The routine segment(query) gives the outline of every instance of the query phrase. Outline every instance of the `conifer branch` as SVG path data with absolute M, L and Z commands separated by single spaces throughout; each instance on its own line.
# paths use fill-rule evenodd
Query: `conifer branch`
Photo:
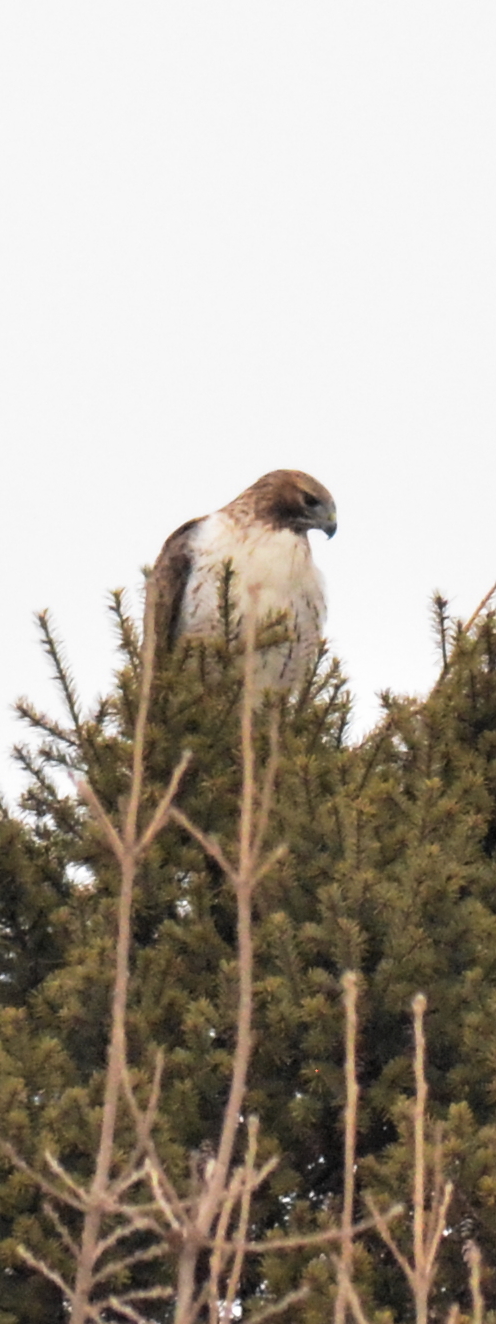
M 432 610 L 434 626 L 437 631 L 443 666 L 441 675 L 445 676 L 449 667 L 448 644 L 448 633 L 449 617 L 447 616 L 448 600 L 444 598 L 440 592 L 436 591 L 433 596 L 432 603 Z
M 111 591 L 110 598 L 110 611 L 116 618 L 120 639 L 119 644 L 121 651 L 125 653 L 131 667 L 135 681 L 139 681 L 139 670 L 140 654 L 138 634 L 134 623 L 124 610 L 124 589 L 116 589 Z
M 78 742 L 69 731 L 60 724 L 43 713 L 39 712 L 31 702 L 22 696 L 15 702 L 15 712 L 21 720 L 27 722 L 32 729 L 43 732 L 55 740 L 68 745 L 75 750 L 79 750 Z
M 81 726 L 80 707 L 75 688 L 74 682 L 69 670 L 62 658 L 59 647 L 52 632 L 48 610 L 35 614 L 41 631 L 43 645 L 54 665 L 56 678 L 62 690 L 69 713 L 72 719 L 75 731 L 81 737 Z

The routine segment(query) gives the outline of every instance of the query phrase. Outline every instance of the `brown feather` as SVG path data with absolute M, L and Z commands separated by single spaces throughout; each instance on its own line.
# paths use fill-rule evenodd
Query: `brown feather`
M 191 529 L 200 525 L 205 517 L 200 517 L 186 522 L 173 532 L 166 541 L 155 564 L 154 573 L 157 586 L 156 629 L 157 639 L 170 650 L 174 645 L 184 591 L 191 569 L 192 562 L 190 534 Z

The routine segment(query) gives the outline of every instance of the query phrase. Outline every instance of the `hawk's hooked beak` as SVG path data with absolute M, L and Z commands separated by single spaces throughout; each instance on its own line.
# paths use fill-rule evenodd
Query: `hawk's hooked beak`
M 334 503 L 328 509 L 326 517 L 323 521 L 321 527 L 329 539 L 336 533 L 337 527 L 337 519 L 336 510 Z

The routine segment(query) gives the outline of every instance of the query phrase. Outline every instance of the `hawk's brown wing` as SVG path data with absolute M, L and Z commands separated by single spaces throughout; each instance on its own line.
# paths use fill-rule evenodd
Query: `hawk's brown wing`
M 191 571 L 192 557 L 191 530 L 202 522 L 202 517 L 185 522 L 167 539 L 155 563 L 154 575 L 157 586 L 156 629 L 158 646 L 170 650 L 175 642 L 184 592 Z

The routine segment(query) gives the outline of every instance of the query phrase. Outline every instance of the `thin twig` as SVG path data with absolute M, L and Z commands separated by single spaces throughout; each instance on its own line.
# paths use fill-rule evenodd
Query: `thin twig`
M 473 613 L 468 622 L 466 622 L 463 628 L 465 633 L 468 633 L 479 616 L 487 604 L 496 592 L 496 582 L 481 601 L 476 609 Z
M 227 859 L 216 839 L 205 833 L 195 825 L 183 811 L 179 810 L 176 806 L 172 806 L 169 815 L 172 820 L 182 827 L 195 839 L 199 842 L 206 854 L 211 856 L 219 865 L 231 882 L 235 883 L 237 877 L 235 868 Z
M 316 1246 L 328 1242 L 340 1242 L 343 1234 L 341 1228 L 327 1228 L 315 1233 L 277 1238 L 268 1237 L 266 1241 L 245 1242 L 245 1253 L 266 1254 L 275 1251 L 283 1251 Z M 375 1211 L 370 1218 L 361 1220 L 350 1229 L 351 1235 L 355 1237 L 374 1228 L 377 1224 Z M 400 1204 L 395 1204 L 381 1218 L 387 1228 L 387 1223 L 404 1213 L 404 1206 Z M 367 1202 L 370 1206 L 372 1202 L 367 1198 Z
M 346 972 L 342 980 L 346 1013 L 345 1068 L 346 1093 L 345 1124 L 344 1199 L 341 1229 L 342 1235 L 338 1288 L 335 1311 L 335 1324 L 344 1324 L 352 1272 L 353 1250 L 352 1226 L 355 1178 L 355 1156 L 357 1121 L 358 1086 L 356 1076 L 357 990 L 357 976 L 351 972 Z
M 157 597 L 157 584 L 152 576 L 147 582 L 145 603 L 140 692 L 138 710 L 133 745 L 133 763 L 130 795 L 126 813 L 123 837 L 126 845 L 134 848 L 136 837 L 136 829 L 138 812 L 141 796 L 144 766 L 144 738 L 150 698 L 156 642 L 155 629 L 155 617 Z
M 109 1261 L 105 1264 L 103 1268 L 93 1273 L 93 1285 L 107 1281 L 122 1271 L 135 1265 L 150 1261 L 162 1257 L 164 1252 L 161 1243 L 157 1245 L 141 1249 L 119 1260 Z
M 389 1231 L 386 1220 L 376 1205 L 371 1194 L 365 1195 L 365 1202 L 372 1213 L 372 1218 L 385 1243 L 393 1254 L 408 1281 L 413 1292 L 415 1288 L 415 1280 L 413 1271 L 407 1259 L 400 1251 Z
M 9 1142 L 0 1140 L 0 1147 L 15 1167 L 24 1172 L 39 1189 L 46 1195 L 58 1201 L 69 1205 L 80 1212 L 85 1212 L 86 1204 L 79 1200 L 74 1199 L 65 1192 L 63 1193 L 50 1183 L 26 1163 Z
M 332 1261 L 336 1269 L 338 1275 L 339 1287 L 338 1292 L 342 1288 L 346 1301 L 348 1302 L 354 1318 L 357 1324 L 370 1324 L 363 1310 L 359 1297 L 353 1284 L 347 1272 L 343 1267 L 342 1260 L 335 1257 L 331 1256 Z M 336 1303 L 336 1313 L 337 1311 L 337 1301 Z
M 148 825 L 136 846 L 135 850 L 136 858 L 145 854 L 155 838 L 165 825 L 169 816 L 171 803 L 176 793 L 183 775 L 193 756 L 191 750 L 184 750 L 179 763 L 173 773 L 170 784 L 159 803 Z
M 459 1324 L 460 1316 L 460 1308 L 458 1303 L 454 1303 L 450 1308 L 446 1320 L 446 1324 Z
M 268 1307 L 255 1315 L 250 1315 L 250 1324 L 265 1324 L 265 1321 L 276 1316 L 284 1313 L 289 1307 L 303 1303 L 308 1296 L 310 1289 L 306 1286 L 288 1293 L 279 1301 Z
M 252 856 L 254 868 L 256 866 L 268 826 L 269 815 L 272 802 L 279 755 L 279 710 L 274 708 L 271 714 L 270 730 L 269 734 L 270 744 L 269 758 L 265 772 L 259 806 L 257 828 L 254 836 Z
M 49 1202 L 45 1201 L 43 1204 L 43 1209 L 45 1214 L 52 1222 L 62 1242 L 70 1252 L 76 1261 L 79 1252 L 79 1247 L 70 1235 L 66 1227 L 60 1218 L 57 1212 Z
M 45 1161 L 52 1171 L 69 1189 L 80 1201 L 79 1208 L 84 1208 L 87 1204 L 87 1193 L 83 1187 L 76 1183 L 60 1162 L 55 1157 L 49 1150 L 45 1150 L 44 1155 Z M 66 1199 L 65 1194 L 62 1198 Z
M 446 1217 L 447 1211 L 453 1190 L 453 1183 L 447 1182 L 444 1189 L 438 1208 L 437 1222 L 434 1229 L 428 1251 L 426 1257 L 426 1272 L 430 1282 L 433 1272 L 435 1260 L 446 1225 Z
M 416 1088 L 414 1108 L 414 1185 L 413 1222 L 415 1275 L 417 1291 L 422 1283 L 422 1291 L 426 1292 L 425 1271 L 424 1224 L 425 1208 L 425 1111 L 427 1095 L 427 1085 L 425 1075 L 425 1039 L 423 1029 L 423 1021 L 426 1005 L 426 997 L 420 993 L 413 1000 L 415 1047 L 414 1065 Z
M 124 858 L 124 847 L 120 838 L 89 782 L 80 779 L 76 781 L 76 788 L 80 796 L 85 800 L 93 815 L 99 824 L 106 839 L 118 861 L 122 865 Z
M 274 865 L 287 857 L 288 853 L 288 848 L 286 844 L 282 843 L 269 853 L 262 865 L 254 872 L 252 880 L 252 889 L 270 872 Z
M 254 779 L 255 769 L 255 759 L 252 727 L 254 702 L 255 650 L 256 628 L 256 602 L 258 594 L 258 587 L 251 588 L 252 603 L 247 617 L 246 632 L 244 682 L 242 705 L 241 724 L 242 752 L 242 779 L 239 858 L 239 876 L 247 879 L 251 873 L 253 862 L 251 848 L 252 841 L 255 785 Z
M 484 1309 L 484 1303 L 481 1291 L 481 1255 L 479 1247 L 475 1241 L 471 1240 L 467 1243 L 464 1252 L 464 1257 L 469 1265 L 470 1275 L 470 1287 L 472 1299 L 472 1319 L 471 1324 L 482 1324 Z
M 248 1224 L 252 1191 L 252 1177 L 256 1158 L 259 1123 L 258 1117 L 252 1115 L 248 1119 L 248 1148 L 243 1173 L 239 1224 L 236 1237 L 237 1247 L 229 1278 L 225 1302 L 222 1308 L 221 1319 L 222 1324 L 227 1324 L 231 1316 L 233 1304 L 238 1286 L 244 1259 L 244 1246 Z
M 73 1301 L 73 1295 L 68 1285 L 60 1275 L 49 1267 L 44 1260 L 35 1258 L 24 1245 L 20 1244 L 17 1248 L 19 1256 L 30 1266 L 52 1282 L 68 1297 L 69 1301 Z
M 161 1187 L 159 1175 L 154 1165 L 153 1165 L 147 1157 L 145 1164 L 145 1169 L 149 1178 L 157 1204 L 172 1228 L 178 1232 L 182 1230 L 182 1221 L 177 1220 L 170 1203 Z
M 124 1304 L 119 1297 L 114 1296 L 109 1298 L 104 1304 L 104 1308 L 110 1308 L 119 1311 L 122 1316 L 132 1324 L 150 1324 L 149 1317 L 145 1317 L 138 1311 L 128 1304 Z
M 243 1179 L 243 1168 L 238 1168 L 234 1172 L 223 1200 L 221 1208 L 211 1255 L 209 1285 L 209 1316 L 210 1324 L 217 1324 L 218 1318 L 218 1308 L 220 1291 L 219 1284 L 219 1278 L 229 1254 L 234 1249 L 227 1243 L 227 1232 L 233 1209 L 239 1197 Z

